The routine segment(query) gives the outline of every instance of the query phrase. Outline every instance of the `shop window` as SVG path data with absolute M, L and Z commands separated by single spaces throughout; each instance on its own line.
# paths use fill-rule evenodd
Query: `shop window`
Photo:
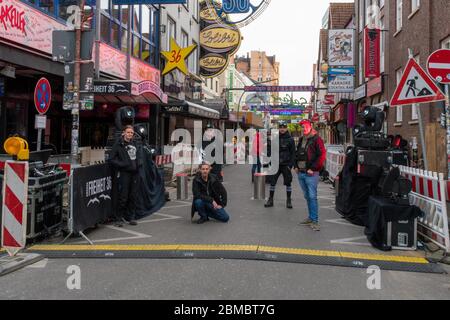
M 141 30 L 141 25 L 140 6 L 138 5 L 134 5 L 133 8 L 133 31 L 138 32 L 138 34 Z
M 142 60 L 146 61 L 147 62 L 151 62 L 151 47 L 149 42 L 142 40 Z
M 28 110 L 27 105 L 25 102 L 8 101 L 6 104 L 6 137 L 17 134 L 25 138 L 27 137 Z
M 111 42 L 110 41 L 110 25 L 109 27 L 110 21 L 106 16 L 102 15 L 101 16 L 101 40 L 107 43 Z
M 121 22 L 124 27 L 126 27 L 128 26 L 129 16 L 129 6 L 127 5 L 123 5 L 120 7 L 121 15 Z
M 129 52 L 128 51 L 128 33 L 127 29 L 123 28 L 122 27 L 121 38 L 121 51 L 125 53 Z
M 120 18 L 120 6 L 116 5 L 114 5 L 112 11 L 112 17 L 117 20 L 121 19 Z
M 115 47 L 119 48 L 119 25 L 113 22 L 111 24 L 111 45 Z
M 55 15 L 55 9 L 54 0 L 40 0 L 39 3 L 39 7 L 46 11 L 47 12 L 52 15 Z
M 73 11 L 70 13 L 67 12 L 68 7 L 79 4 L 77 0 L 66 0 L 64 1 L 59 1 L 59 7 L 58 11 L 59 11 L 58 15 L 62 20 L 67 21 L 70 15 L 71 16 L 73 13 Z
M 134 57 L 139 58 L 140 58 L 140 38 L 138 36 L 134 35 L 133 34 L 132 40 L 133 38 L 133 47 L 132 53 Z
M 150 33 L 151 13 L 150 8 L 145 5 L 143 5 L 142 8 L 142 37 L 150 40 Z

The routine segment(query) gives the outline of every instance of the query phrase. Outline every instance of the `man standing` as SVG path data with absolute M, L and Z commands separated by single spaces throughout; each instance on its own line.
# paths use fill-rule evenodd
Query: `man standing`
M 286 207 L 292 209 L 291 195 L 292 193 L 292 173 L 291 171 L 295 163 L 295 143 L 287 128 L 287 123 L 283 121 L 279 121 L 279 133 L 280 131 L 279 140 L 279 167 L 278 172 L 274 175 L 269 177 L 270 181 L 270 194 L 269 199 L 265 202 L 265 207 L 273 207 L 274 205 L 273 200 L 277 182 L 280 175 L 283 175 L 284 184 L 286 187 L 287 196 Z
M 304 120 L 299 123 L 303 128 L 303 137 L 300 138 L 297 148 L 295 170 L 298 176 L 299 182 L 308 205 L 309 217 L 300 223 L 300 225 L 310 226 L 315 231 L 320 231 L 318 211 L 317 189 L 319 181 L 319 173 L 323 168 L 326 157 L 326 150 L 323 141 L 314 128 L 309 120 Z
M 211 174 L 211 165 L 208 163 L 202 163 L 200 166 L 200 171 L 194 179 L 193 182 L 193 203 L 191 213 L 191 220 L 196 212 L 199 212 L 200 218 L 197 222 L 198 225 L 207 222 L 210 217 L 222 222 L 229 222 L 229 216 L 224 208 L 227 204 L 227 193 L 221 182 L 217 178 L 215 175 Z
M 110 162 L 118 170 L 119 184 L 119 192 L 118 215 L 119 221 L 117 222 L 117 226 L 122 226 L 121 220 L 123 219 L 131 225 L 137 225 L 135 218 L 137 189 L 139 184 L 139 169 L 142 165 L 141 149 L 134 140 L 134 128 L 130 125 L 126 125 L 122 133 L 122 137 L 113 145 Z
M 255 173 L 261 173 L 261 166 L 262 168 L 261 161 L 261 157 L 264 145 L 263 144 L 262 134 L 258 131 L 256 131 L 253 142 L 252 149 L 252 157 L 256 159 L 256 163 L 252 163 L 252 184 L 254 181 L 254 177 Z

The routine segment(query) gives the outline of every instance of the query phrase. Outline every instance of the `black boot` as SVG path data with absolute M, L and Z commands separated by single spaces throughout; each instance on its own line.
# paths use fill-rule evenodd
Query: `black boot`
M 291 200 L 291 198 L 287 198 L 286 205 L 286 206 L 288 209 L 292 209 L 293 208 Z
M 273 199 L 274 198 L 270 197 L 269 198 L 266 202 L 264 206 L 267 208 L 269 207 L 273 207 L 274 206 Z

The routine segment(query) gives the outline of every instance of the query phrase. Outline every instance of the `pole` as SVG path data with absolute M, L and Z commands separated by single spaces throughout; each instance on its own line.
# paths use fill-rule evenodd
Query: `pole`
M 426 148 L 424 130 L 423 125 L 422 114 L 420 106 L 420 104 L 413 104 L 412 106 L 417 108 L 419 121 L 419 126 L 421 141 L 422 150 L 424 166 L 425 170 L 428 170 L 427 152 Z M 408 49 L 408 55 L 409 59 L 413 59 L 414 58 L 412 49 Z
M 83 23 L 84 8 L 85 4 L 85 0 L 80 0 L 80 7 L 79 14 L 81 15 L 79 19 L 80 24 L 76 24 L 75 37 L 75 50 L 74 73 L 74 104 L 72 110 L 71 154 L 71 162 L 74 164 L 78 163 L 79 141 L 79 127 L 80 93 L 80 88 L 81 48 L 81 42 Z
M 37 145 L 37 151 L 40 151 L 41 150 L 42 138 L 42 129 L 38 129 Z
M 445 85 L 445 93 L 446 97 L 445 106 L 446 121 L 447 139 L 447 160 L 448 168 L 447 166 L 448 175 L 447 175 L 449 180 L 450 178 L 450 83 L 449 85 Z

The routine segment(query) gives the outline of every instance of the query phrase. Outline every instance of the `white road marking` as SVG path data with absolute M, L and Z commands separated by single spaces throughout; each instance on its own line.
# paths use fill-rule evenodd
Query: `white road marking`
M 29 269 L 27 268 L 34 269 L 43 269 L 47 266 L 48 260 L 47 258 L 25 267 L 24 269 Z
M 371 244 L 367 242 L 363 243 L 359 242 L 353 242 L 356 240 L 361 240 L 365 239 L 367 240 L 366 236 L 360 236 L 358 237 L 354 237 L 341 239 L 331 240 L 330 243 L 333 244 L 342 244 L 349 245 L 366 246 L 371 247 Z
M 346 220 L 341 218 L 337 219 L 333 219 L 325 220 L 325 222 L 327 222 L 337 224 L 343 225 L 356 227 L 359 228 L 364 228 L 361 226 L 355 225 L 350 223 Z

